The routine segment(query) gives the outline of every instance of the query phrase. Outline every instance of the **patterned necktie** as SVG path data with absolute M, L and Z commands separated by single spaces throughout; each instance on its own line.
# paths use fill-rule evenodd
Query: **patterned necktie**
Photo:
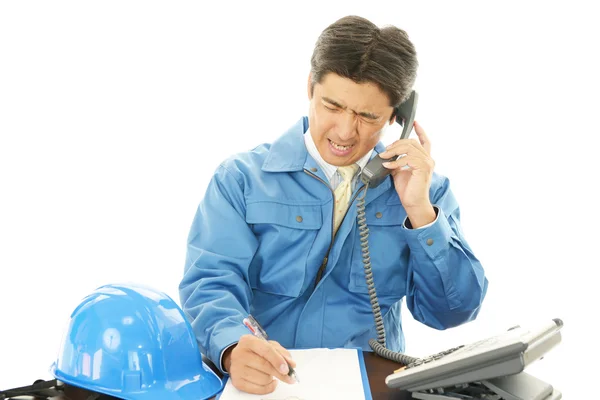
M 347 210 L 352 192 L 352 180 L 355 174 L 358 169 L 358 165 L 354 164 L 349 166 L 339 167 L 337 171 L 339 172 L 343 180 L 336 188 L 334 194 L 335 198 L 334 215 L 334 234 L 336 233 Z

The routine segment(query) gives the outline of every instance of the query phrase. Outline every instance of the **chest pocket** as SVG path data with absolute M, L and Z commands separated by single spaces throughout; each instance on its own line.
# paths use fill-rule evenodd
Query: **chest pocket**
M 378 296 L 390 296 L 397 300 L 406 294 L 406 283 L 408 267 L 409 251 L 404 234 L 402 225 L 406 217 L 406 213 L 401 205 L 391 205 L 379 206 L 374 204 L 366 207 L 366 220 L 369 231 L 368 239 L 371 268 L 376 290 Z M 357 233 L 354 242 L 350 272 L 349 290 L 356 293 L 368 294 L 368 289 L 366 281 L 360 237 Z
M 303 285 L 306 278 L 307 263 L 317 235 L 323 223 L 321 205 L 298 205 L 266 202 L 247 203 L 246 214 L 246 221 L 251 227 L 259 242 L 258 248 L 249 270 L 250 283 L 252 288 L 266 293 L 291 297 L 297 297 L 301 294 Z

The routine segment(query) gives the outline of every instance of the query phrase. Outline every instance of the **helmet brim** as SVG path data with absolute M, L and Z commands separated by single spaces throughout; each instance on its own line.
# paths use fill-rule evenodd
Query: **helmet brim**
M 168 386 L 161 385 L 160 382 L 153 387 L 135 392 L 127 392 L 112 390 L 90 384 L 88 379 L 78 379 L 74 377 L 66 375 L 56 368 L 56 362 L 50 368 L 50 373 L 58 380 L 63 383 L 83 389 L 127 400 L 206 400 L 213 397 L 223 390 L 224 386 L 223 382 L 214 371 L 206 366 L 204 366 L 204 373 L 195 377 L 191 380 L 179 382 L 169 382 Z

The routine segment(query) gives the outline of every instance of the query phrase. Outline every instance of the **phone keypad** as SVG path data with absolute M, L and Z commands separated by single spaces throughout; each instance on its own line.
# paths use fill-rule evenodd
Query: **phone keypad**
M 464 347 L 464 345 L 459 345 L 461 346 L 454 347 L 438 353 L 431 355 L 421 359 L 419 359 L 411 363 L 406 366 L 406 369 L 415 367 L 428 363 L 432 361 L 441 359 L 445 356 L 450 354 Z

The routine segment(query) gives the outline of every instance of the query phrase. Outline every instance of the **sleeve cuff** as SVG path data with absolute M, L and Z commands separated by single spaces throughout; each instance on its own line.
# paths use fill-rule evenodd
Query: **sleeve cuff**
M 228 372 L 224 370 L 222 363 L 222 357 L 225 351 L 226 350 L 233 345 L 237 344 L 241 336 L 249 333 L 248 329 L 242 325 L 238 327 L 230 327 L 229 329 L 221 331 L 217 335 L 212 338 L 211 353 L 209 358 L 211 359 L 223 374 L 228 374 Z
M 436 213 L 436 218 L 432 223 L 416 229 L 412 229 L 408 218 L 405 219 L 404 226 L 408 243 L 411 251 L 422 254 L 425 253 L 430 259 L 434 259 L 442 252 L 449 248 L 452 234 L 452 229 L 444 214 L 443 210 L 434 205 Z
M 411 230 L 415 229 L 417 230 L 426 228 L 431 226 L 437 221 L 439 214 L 439 209 L 437 206 L 433 205 L 436 214 L 436 218 L 430 223 L 426 225 L 422 226 L 418 228 L 413 228 L 411 223 L 408 217 L 406 217 L 403 226 L 405 229 L 409 229 Z
M 225 370 L 223 362 L 223 356 L 226 351 L 233 346 L 237 344 L 237 340 L 236 342 L 224 348 L 221 352 L 218 368 L 223 374 L 228 375 L 228 371 Z

